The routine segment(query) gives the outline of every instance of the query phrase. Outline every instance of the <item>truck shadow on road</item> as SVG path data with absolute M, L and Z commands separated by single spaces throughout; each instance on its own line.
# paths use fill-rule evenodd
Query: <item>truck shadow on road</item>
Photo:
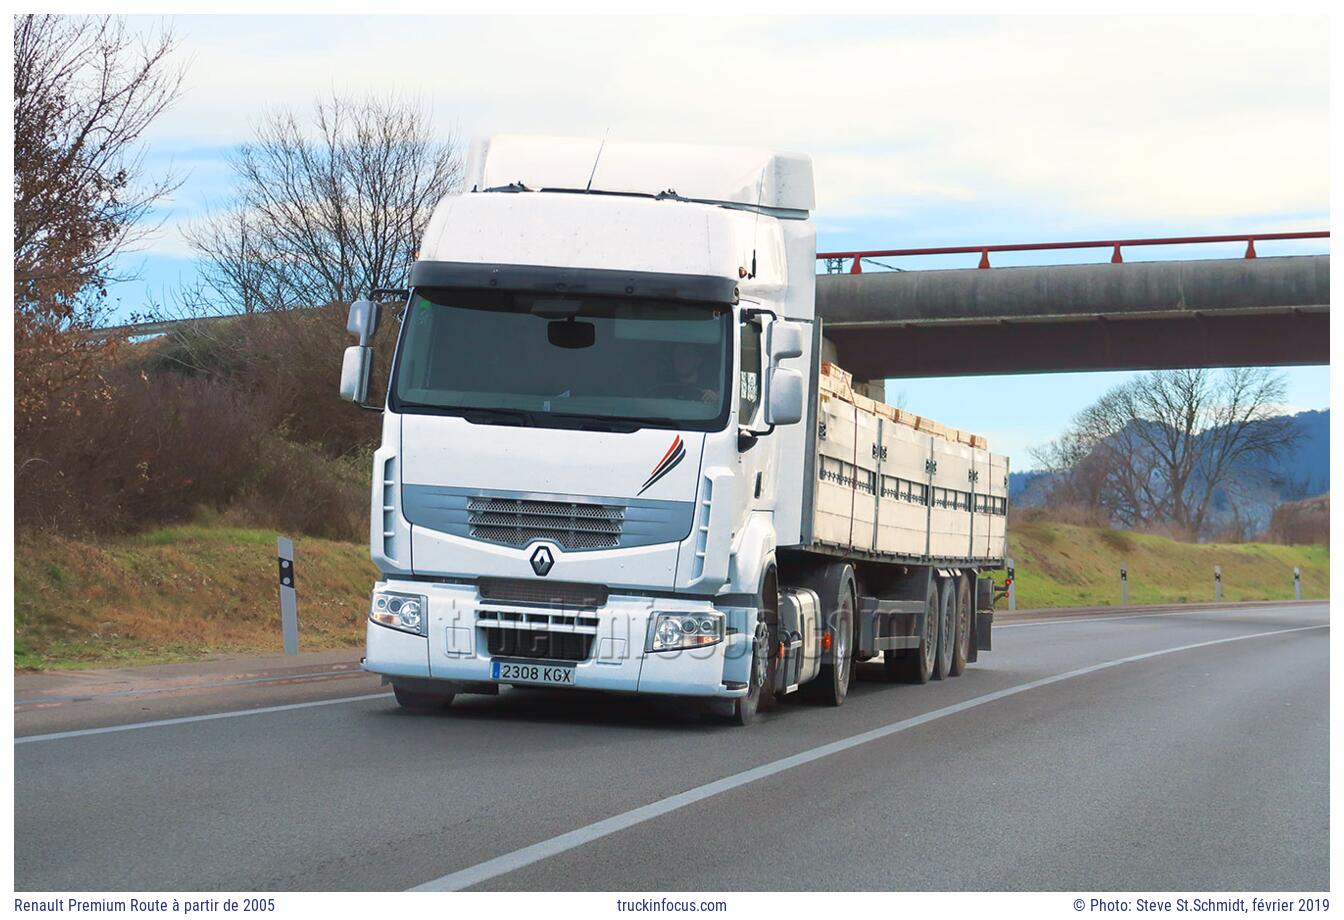
M 582 726 L 625 727 L 650 731 L 713 732 L 742 730 L 722 717 L 705 712 L 702 702 L 696 698 L 641 696 L 580 690 L 558 690 L 528 687 L 501 687 L 499 696 L 459 695 L 447 710 L 435 712 L 416 712 L 397 708 L 394 703 L 372 714 L 380 718 L 436 723 L 525 723 Z M 805 712 L 829 709 L 798 693 L 772 704 L 747 731 L 781 721 L 805 718 Z M 904 687 L 884 681 L 879 666 L 861 666 L 848 692 L 852 703 L 877 694 L 898 694 Z

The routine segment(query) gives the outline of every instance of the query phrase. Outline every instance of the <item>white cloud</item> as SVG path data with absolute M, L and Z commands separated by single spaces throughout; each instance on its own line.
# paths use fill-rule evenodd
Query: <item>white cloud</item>
M 155 129 L 157 137 L 195 144 L 235 143 L 266 108 L 304 106 L 329 89 L 413 94 L 432 106 L 439 127 L 476 135 L 498 131 L 592 135 L 770 146 L 809 152 L 815 157 L 820 212 L 827 219 L 935 208 L 940 203 L 1022 207 L 1090 222 L 1129 220 L 1194 224 L 1267 215 L 1328 212 L 1328 56 L 1325 18 L 1014 18 L 995 20 L 845 19 L 819 30 L 816 18 L 336 18 L 258 17 L 177 18 L 191 64 L 188 93 Z

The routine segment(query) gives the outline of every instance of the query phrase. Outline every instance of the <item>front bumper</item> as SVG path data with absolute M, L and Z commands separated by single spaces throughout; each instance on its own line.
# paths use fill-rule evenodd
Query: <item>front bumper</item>
M 488 630 L 523 628 L 531 632 L 561 632 L 587 646 L 582 660 L 562 662 L 575 668 L 575 689 L 724 698 L 743 697 L 751 652 L 749 622 L 755 623 L 755 609 L 716 607 L 707 600 L 691 598 L 658 598 L 612 594 L 601 609 L 579 611 L 481 600 L 474 585 L 431 583 L 389 578 L 379 589 L 424 595 L 428 601 L 425 637 L 368 622 L 365 669 L 386 676 L 492 685 L 491 658 L 521 659 L 519 655 L 490 654 Z M 706 648 L 649 653 L 649 629 L 655 612 L 704 613 L 716 610 L 725 615 L 726 639 Z

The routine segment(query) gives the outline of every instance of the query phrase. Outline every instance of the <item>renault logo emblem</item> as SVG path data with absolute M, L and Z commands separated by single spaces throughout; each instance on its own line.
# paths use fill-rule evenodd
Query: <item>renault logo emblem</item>
M 554 558 L 552 552 L 548 547 L 543 545 L 538 547 L 531 557 L 530 564 L 537 576 L 546 576 L 552 568 L 554 564 Z

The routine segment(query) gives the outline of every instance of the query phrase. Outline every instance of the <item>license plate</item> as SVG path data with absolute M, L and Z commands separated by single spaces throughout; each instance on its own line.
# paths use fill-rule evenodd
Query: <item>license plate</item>
M 508 683 L 521 683 L 547 685 L 570 686 L 575 685 L 575 666 L 540 663 L 520 662 L 492 659 L 492 679 Z

